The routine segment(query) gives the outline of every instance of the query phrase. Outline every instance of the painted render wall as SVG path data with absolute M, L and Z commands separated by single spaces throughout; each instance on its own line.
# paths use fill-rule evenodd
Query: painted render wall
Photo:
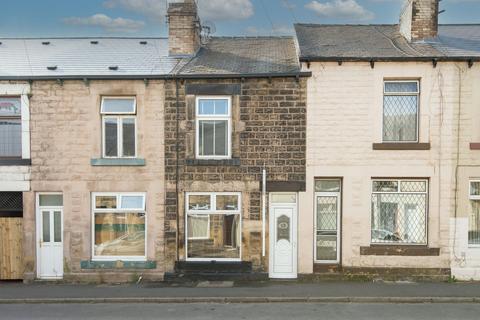
M 25 211 L 24 216 L 25 233 L 24 246 L 26 270 L 25 279 L 34 279 L 36 271 L 35 210 L 35 195 L 39 192 L 63 192 L 64 206 L 64 246 L 65 280 L 70 281 L 131 281 L 133 275 L 141 275 L 145 278 L 161 279 L 163 275 L 163 228 L 165 195 L 164 190 L 164 132 L 163 128 L 164 104 L 164 81 L 150 81 L 147 86 L 143 81 L 91 81 L 88 85 L 82 81 L 65 81 L 62 85 L 54 81 L 35 81 L 32 85 L 31 110 L 31 139 L 32 143 L 31 192 L 25 193 L 24 200 Z M 147 260 L 156 262 L 156 269 L 148 270 L 126 270 L 122 269 L 98 270 L 83 270 L 80 266 L 81 261 L 90 261 L 92 254 L 92 229 L 91 192 L 146 192 L 147 236 Z M 136 96 L 137 102 L 137 132 L 138 158 L 144 158 L 147 165 L 135 167 L 97 167 L 90 164 L 91 159 L 102 157 L 101 149 L 102 143 L 100 104 L 102 95 L 109 96 L 121 95 Z
M 461 100 L 460 107 L 457 111 L 460 115 L 459 119 L 460 137 L 458 147 L 458 172 L 457 185 L 458 189 L 456 194 L 457 200 L 457 210 L 452 211 L 450 215 L 450 221 L 451 243 L 452 250 L 451 255 L 451 267 L 452 275 L 461 280 L 480 280 L 480 248 L 468 245 L 468 232 L 469 216 L 471 213 L 471 206 L 469 198 L 469 180 L 474 179 L 480 179 L 480 150 L 470 150 L 470 143 L 476 143 L 480 142 L 480 66 L 477 62 L 472 68 L 462 68 L 462 72 L 457 76 L 461 84 L 462 90 L 460 100 Z M 456 119 L 458 122 L 458 115 Z
M 30 86 L 28 82 L 4 81 L 0 81 L 0 96 L 13 96 L 20 97 L 21 101 L 21 112 L 22 134 L 22 159 L 30 159 L 30 119 L 29 102 Z M 0 191 L 29 191 L 30 187 L 30 166 L 4 166 L 0 165 Z
M 313 273 L 314 231 L 314 179 L 321 177 L 343 177 L 342 244 L 342 263 L 343 267 L 362 268 L 429 268 L 448 269 L 450 265 L 449 228 L 451 215 L 454 210 L 454 192 L 456 133 L 456 107 L 458 103 L 458 68 L 467 69 L 466 63 L 439 63 L 435 69 L 431 63 L 423 62 L 386 63 L 376 62 L 373 70 L 368 62 L 345 62 L 341 65 L 333 63 L 312 63 L 309 70 L 314 73 L 307 86 L 307 190 L 299 218 L 299 249 L 299 273 Z M 394 178 L 429 178 L 428 248 L 440 248 L 439 256 L 392 256 L 360 255 L 360 247 L 370 246 L 371 234 L 371 177 Z M 415 151 L 391 151 L 373 150 L 372 143 L 382 143 L 383 79 L 420 79 L 420 111 L 419 142 L 431 144 L 431 150 Z

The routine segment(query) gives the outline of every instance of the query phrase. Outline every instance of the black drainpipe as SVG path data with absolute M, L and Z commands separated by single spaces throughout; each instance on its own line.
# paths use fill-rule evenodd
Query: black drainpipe
M 179 261 L 179 252 L 180 234 L 179 236 L 180 221 L 179 214 L 180 216 L 179 196 L 178 191 L 179 193 L 179 82 L 178 78 L 175 78 L 176 90 L 176 172 L 175 176 L 176 182 L 176 261 Z

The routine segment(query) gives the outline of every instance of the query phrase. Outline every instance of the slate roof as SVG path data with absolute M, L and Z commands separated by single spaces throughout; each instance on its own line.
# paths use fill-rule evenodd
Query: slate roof
M 208 43 L 199 50 L 198 54 L 181 69 L 180 73 L 186 75 L 200 74 L 213 75 L 256 74 L 281 74 L 298 73 L 300 69 L 295 41 L 293 37 L 213 37 Z
M 179 62 L 179 58 L 168 57 L 168 40 L 163 38 L 66 38 L 18 39 L 0 38 L 0 77 L 46 77 L 105 76 L 120 77 L 128 75 L 132 76 L 139 75 L 168 75 Z M 47 68 L 56 66 L 56 70 L 48 70 Z M 111 70 L 108 68 L 117 66 L 118 70 Z M 147 44 L 139 44 L 145 40 Z
M 290 37 L 264 37 L 252 38 L 239 37 L 235 38 L 212 38 L 198 53 L 194 58 L 168 56 L 168 39 L 162 38 L 33 38 L 28 39 L 0 38 L 0 79 L 33 78 L 92 78 L 167 77 L 178 73 L 185 76 L 267 74 L 299 73 L 300 69 L 294 39 Z
M 301 60 L 317 59 L 321 60 L 360 59 L 358 60 L 368 59 L 399 60 L 403 59 L 438 58 L 480 57 L 480 25 L 440 25 L 438 37 L 425 41 L 409 42 L 398 32 L 398 25 L 331 25 L 309 24 L 296 24 L 295 27 L 299 44 Z

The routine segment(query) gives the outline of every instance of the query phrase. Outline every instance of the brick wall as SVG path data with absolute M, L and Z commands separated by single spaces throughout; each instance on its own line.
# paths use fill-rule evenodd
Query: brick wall
M 439 0 L 413 0 L 408 2 L 400 18 L 400 32 L 409 40 L 421 40 L 431 38 L 436 36 L 438 32 L 438 22 Z
M 169 51 L 171 55 L 193 55 L 198 50 L 200 43 L 200 21 L 197 14 L 197 4 L 193 1 L 188 0 L 183 3 L 170 3 L 168 11 L 169 33 Z
M 305 182 L 306 84 L 305 79 L 285 78 L 275 78 L 271 80 L 265 79 L 191 81 L 187 83 L 217 83 L 226 84 L 236 83 L 241 85 L 241 94 L 232 97 L 232 158 L 239 159 L 240 165 L 215 165 L 209 166 L 187 165 L 187 160 L 195 158 L 195 95 L 185 95 L 185 83 L 179 84 L 179 163 L 178 208 L 176 198 L 176 98 L 175 82 L 169 82 L 166 86 L 165 125 L 166 205 L 165 231 L 167 244 L 166 257 L 170 269 L 176 259 L 176 231 L 178 226 L 180 234 L 178 247 L 180 260 L 185 260 L 184 239 L 184 192 L 214 191 L 219 192 L 242 192 L 243 246 L 242 260 L 253 262 L 256 269 L 265 269 L 267 262 L 261 259 L 261 236 L 261 194 L 260 185 L 262 168 L 265 164 L 268 174 L 268 181 L 284 181 Z M 177 209 L 180 214 L 177 227 Z

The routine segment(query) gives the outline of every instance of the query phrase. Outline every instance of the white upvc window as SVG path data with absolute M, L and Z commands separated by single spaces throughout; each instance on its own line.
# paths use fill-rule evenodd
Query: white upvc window
M 231 158 L 231 134 L 232 136 L 231 119 L 232 112 L 231 107 L 231 97 L 227 96 L 210 96 L 206 97 L 197 97 L 196 100 L 196 158 L 213 159 L 224 159 Z
M 428 187 L 428 180 L 424 179 L 382 179 L 382 180 L 372 180 L 372 202 L 371 233 L 371 242 L 374 244 L 396 244 L 427 245 Z
M 136 114 L 136 101 L 135 97 L 103 97 L 101 106 L 102 122 L 102 146 L 104 158 L 135 158 L 137 155 L 137 143 L 136 139 L 137 135 Z
M 469 180 L 469 193 L 470 207 L 471 209 L 469 217 L 469 221 L 468 242 L 470 246 L 480 247 L 480 180 Z
M 0 158 L 22 158 L 22 130 L 21 107 L 21 97 L 4 97 L 0 96 Z
M 417 80 L 389 80 L 384 82 L 383 117 L 383 142 L 419 142 L 419 110 L 420 82 Z
M 92 260 L 101 261 L 115 261 L 119 260 L 132 261 L 146 261 L 146 222 L 145 193 L 92 193 Z
M 214 193 L 205 193 L 193 192 L 186 194 L 186 220 L 185 230 L 186 252 L 186 259 L 190 261 L 241 261 L 241 193 L 230 192 Z

